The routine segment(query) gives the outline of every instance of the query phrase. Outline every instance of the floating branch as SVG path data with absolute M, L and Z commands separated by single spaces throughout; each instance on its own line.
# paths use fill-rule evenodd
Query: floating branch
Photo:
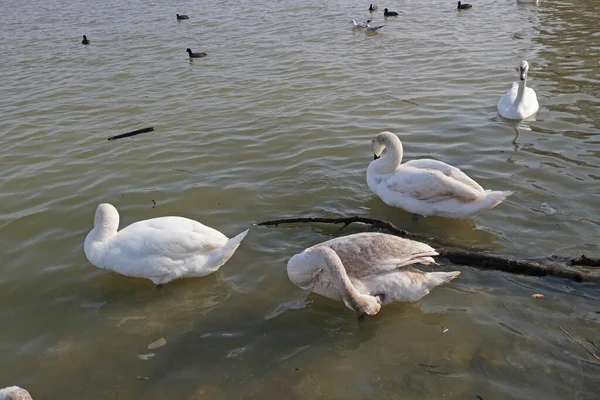
M 295 218 L 266 221 L 257 223 L 258 226 L 277 226 L 281 224 L 304 223 L 323 223 L 344 224 L 343 229 L 352 223 L 363 223 L 375 228 L 384 229 L 397 236 L 423 241 L 432 245 L 440 255 L 455 264 L 467 265 L 483 269 L 500 270 L 511 273 L 535 276 L 552 276 L 570 279 L 579 282 L 600 282 L 600 276 L 577 270 L 569 267 L 577 265 L 596 266 L 600 265 L 600 259 L 589 258 L 584 255 L 574 259 L 556 257 L 537 259 L 518 259 L 462 249 L 455 245 L 445 244 L 437 239 L 409 232 L 398 227 L 387 221 L 370 218 L 353 216 L 345 218 Z
M 146 128 L 145 128 L 129 132 L 122 134 L 116 135 L 108 138 L 109 141 L 118 139 L 137 135 L 143 133 L 150 132 L 154 131 L 154 127 L 148 127 Z

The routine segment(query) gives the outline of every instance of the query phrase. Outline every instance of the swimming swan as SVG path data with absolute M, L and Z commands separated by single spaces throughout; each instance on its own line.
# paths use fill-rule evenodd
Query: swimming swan
M 483 210 L 495 207 L 513 192 L 507 191 L 495 191 L 485 190 L 476 182 L 459 169 L 443 162 L 431 159 L 412 160 L 401 164 L 403 155 L 403 148 L 400 139 L 394 134 L 390 132 L 381 132 L 372 141 L 372 149 L 376 159 L 370 163 L 367 169 L 367 183 L 371 191 L 380 197 L 386 204 L 404 209 L 409 212 L 425 216 L 441 216 L 451 218 L 464 218 Z
M 499 115 L 507 119 L 520 120 L 531 116 L 537 112 L 539 108 L 539 104 L 537 98 L 536 93 L 532 88 L 526 87 L 527 74 L 529 67 L 528 61 L 522 61 L 519 66 L 519 71 L 520 79 L 519 83 L 514 82 L 512 87 L 499 101 L 497 106 Z
M 0 389 L 0 400 L 33 400 L 29 392 L 26 390 L 17 386 L 5 387 L 7 388 Z
M 191 219 L 173 216 L 162 217 L 136 222 L 118 231 L 119 221 L 119 214 L 115 207 L 104 202 L 97 207 L 93 228 L 86 237 L 84 247 L 87 258 L 96 267 L 113 271 L 127 276 L 149 279 L 157 285 L 166 283 L 178 278 L 193 277 L 202 277 L 218 270 L 234 253 L 248 232 L 247 230 L 230 239 L 218 231 Z
M 432 257 L 439 254 L 427 244 L 382 233 L 358 233 L 330 240 L 308 248 L 290 258 L 287 265 L 288 278 L 298 286 L 334 300 L 343 301 L 346 306 L 360 315 L 374 315 L 378 313 L 382 305 L 397 301 L 415 302 L 425 296 L 435 287 L 450 281 L 459 275 L 460 271 L 446 272 L 433 272 L 429 273 L 413 268 L 411 264 L 436 264 Z

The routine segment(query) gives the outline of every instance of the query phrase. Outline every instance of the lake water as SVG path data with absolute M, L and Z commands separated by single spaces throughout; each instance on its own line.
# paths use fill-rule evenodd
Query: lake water
M 350 19 L 366 20 L 368 4 L 355 1 L 148 1 L 3 0 L 0 4 L 2 61 L 0 65 L 0 252 L 0 387 L 15 384 L 29 388 L 35 399 L 487 399 L 598 399 L 600 364 L 560 330 L 559 325 L 598 354 L 600 345 L 600 288 L 555 278 L 534 278 L 441 263 L 444 270 L 461 270 L 461 276 L 414 304 L 392 304 L 359 325 L 354 314 L 340 303 L 304 293 L 289 282 L 285 268 L 288 257 L 312 244 L 366 228 L 314 225 L 253 228 L 231 260 L 216 273 L 204 278 L 175 281 L 157 291 L 150 281 L 128 278 L 94 268 L 86 259 L 82 247 L 99 202 L 110 202 L 120 210 L 122 226 L 143 219 L 173 214 L 193 218 L 232 236 L 261 220 L 303 216 L 367 216 L 388 220 L 406 229 L 479 250 L 519 257 L 600 255 L 600 42 L 596 0 L 542 0 L 539 6 L 517 5 L 514 0 L 476 1 L 472 10 L 457 12 L 455 1 L 430 0 L 377 5 L 404 12 L 397 18 L 384 19 L 381 10 L 372 16 L 386 26 L 375 36 L 351 30 Z M 403 139 L 406 159 L 432 157 L 458 166 L 487 188 L 517 192 L 500 205 L 469 219 L 419 218 L 386 205 L 368 190 L 364 175 L 372 158 L 370 139 L 382 130 L 394 131 Z M 528 84 L 536 90 L 541 107 L 535 122 L 517 123 L 499 119 L 495 104 L 517 78 L 516 66 L 524 58 L 531 64 Z M 109 136 L 153 125 L 156 131 L 116 141 L 106 141 Z M 209 52 L 207 57 L 190 61 L 184 49 Z M 148 350 L 148 346 L 163 337 L 166 345 Z M 175 13 L 190 15 L 190 20 L 177 22 Z M 92 41 L 89 46 L 80 45 L 83 33 Z M 530 298 L 533 292 L 545 295 L 543 301 Z

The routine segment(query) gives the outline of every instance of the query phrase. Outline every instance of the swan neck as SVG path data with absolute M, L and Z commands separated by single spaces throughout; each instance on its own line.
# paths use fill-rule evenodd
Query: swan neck
M 344 303 L 350 308 L 359 314 L 363 314 L 365 309 L 366 308 L 359 292 L 355 288 L 347 274 L 344 266 L 338 255 L 331 249 L 326 257 L 325 267 L 331 279 L 339 293 Z
M 519 81 L 519 85 L 517 95 L 516 102 L 520 102 L 522 101 L 526 86 L 526 82 L 527 78 L 525 76 L 525 79 Z
M 400 166 L 403 156 L 403 149 L 402 145 L 400 141 L 394 141 L 386 144 L 385 151 L 380 158 L 374 161 L 376 170 L 377 172 L 382 174 L 391 173 L 395 172 Z

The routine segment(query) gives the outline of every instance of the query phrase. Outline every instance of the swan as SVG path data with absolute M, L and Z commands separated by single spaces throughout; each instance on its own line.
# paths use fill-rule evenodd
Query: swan
M 189 55 L 190 58 L 198 58 L 202 57 L 207 56 L 207 53 L 205 52 L 195 53 L 189 48 L 187 48 L 186 51 Z
M 470 4 L 465 3 L 461 3 L 461 1 L 458 1 L 458 4 L 457 9 L 468 9 L 472 8 L 472 5 Z
M 365 28 L 372 20 L 373 19 L 368 19 L 366 22 L 358 23 L 353 19 L 349 22 L 353 24 L 353 29 L 358 29 Z
M 150 279 L 156 285 L 164 284 L 178 278 L 193 277 L 202 277 L 218 270 L 234 253 L 248 232 L 247 230 L 230 239 L 218 231 L 191 219 L 173 216 L 162 217 L 136 222 L 118 231 L 119 221 L 119 214 L 116 208 L 110 204 L 104 203 L 98 206 L 95 214 L 94 227 L 85 238 L 84 251 L 90 263 L 99 268 L 114 271 L 126 276 Z
M 82 45 L 83 43 L 83 45 L 87 45 L 91 42 L 87 39 L 86 35 L 83 35 Z
M 380 25 L 372 26 L 367 23 L 365 28 L 367 32 L 375 32 L 379 29 L 383 28 L 386 25 Z
M 391 16 L 398 16 L 398 13 L 394 11 L 388 11 L 388 10 L 386 7 L 384 10 L 384 16 L 388 17 Z
M 0 389 L 0 400 L 33 400 L 29 392 L 26 390 L 17 386 L 5 387 L 7 388 Z
M 519 66 L 520 80 L 518 84 L 514 81 L 512 87 L 499 101 L 497 106 L 499 115 L 507 119 L 520 120 L 531 116 L 537 112 L 539 108 L 539 104 L 537 98 L 535 90 L 526 86 L 527 74 L 529 67 L 528 61 L 522 61 Z
M 177 14 L 176 15 L 177 20 L 185 20 L 189 19 L 189 16 L 185 15 L 181 15 Z
M 401 208 L 409 212 L 425 216 L 441 216 L 451 218 L 463 218 L 496 206 L 512 193 L 511 191 L 495 191 L 485 190 L 476 182 L 459 169 L 443 162 L 431 159 L 412 160 L 401 164 L 403 153 L 402 143 L 396 135 L 390 132 L 381 132 L 372 141 L 372 148 L 375 158 L 368 166 L 366 176 L 368 186 L 372 192 L 379 196 L 386 204 Z
M 427 273 L 414 268 L 411 264 L 436 264 L 432 257 L 439 254 L 427 244 L 382 233 L 359 233 L 329 240 L 306 249 L 290 258 L 287 264 L 288 278 L 297 286 L 334 300 L 343 301 L 345 305 L 360 316 L 377 314 L 383 305 L 396 301 L 415 302 L 425 296 L 435 287 L 450 281 L 459 275 L 460 271 Z

